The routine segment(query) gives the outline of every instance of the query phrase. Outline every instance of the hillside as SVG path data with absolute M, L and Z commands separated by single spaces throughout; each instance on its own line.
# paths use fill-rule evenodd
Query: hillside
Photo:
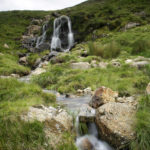
M 65 106 L 59 105 L 58 100 L 59 96 L 73 97 L 78 98 L 83 96 L 86 89 L 91 89 L 90 94 L 100 87 L 107 87 L 118 93 L 117 101 L 123 105 L 132 106 L 136 114 L 131 124 L 133 128 L 134 138 L 132 138 L 123 145 L 117 135 L 113 135 L 118 139 L 118 143 L 107 136 L 100 137 L 116 149 L 125 150 L 150 150 L 150 86 L 150 14 L 150 1 L 146 0 L 89 0 L 76 6 L 56 11 L 16 11 L 0 12 L 0 150 L 21 150 L 25 149 L 30 150 L 52 150 L 73 150 L 77 149 L 74 141 L 77 136 L 75 125 L 75 116 L 71 112 L 65 111 Z M 72 29 L 75 39 L 75 44 L 68 53 L 60 52 L 51 57 L 50 52 L 50 43 L 52 39 L 54 19 L 62 15 L 69 16 L 72 23 Z M 46 109 L 50 107 L 53 112 L 56 108 L 59 118 L 54 117 L 50 122 L 38 120 L 27 121 L 20 119 L 33 109 Z M 45 24 L 46 38 L 42 46 L 36 47 L 37 38 L 43 35 L 43 28 Z M 82 133 L 87 133 L 87 125 L 85 122 L 80 124 L 80 129 Z M 72 126 L 62 120 L 61 114 L 68 121 L 72 115 Z M 43 119 L 38 111 L 38 117 Z M 54 91 L 56 92 L 46 92 L 43 90 Z

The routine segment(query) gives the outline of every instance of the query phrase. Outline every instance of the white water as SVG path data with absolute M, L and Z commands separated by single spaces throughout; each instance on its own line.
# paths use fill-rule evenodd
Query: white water
M 87 150 L 85 149 L 92 150 L 114 150 L 114 149 L 110 147 L 107 143 L 98 139 L 98 131 L 96 126 L 95 123 L 91 123 L 89 124 L 88 133 L 87 135 L 81 136 L 80 135 L 78 127 L 79 125 L 79 119 L 77 116 L 76 121 L 76 128 L 77 136 L 78 136 L 76 140 L 76 145 L 78 148 L 78 150 Z
M 37 38 L 36 47 L 36 48 L 40 48 L 38 47 L 45 42 L 46 38 L 46 33 L 47 23 L 43 25 L 42 31 L 42 35 Z
M 54 27 L 53 35 L 51 43 L 51 51 L 54 50 L 59 49 L 64 52 L 65 52 L 69 51 L 74 44 L 74 36 L 72 31 L 71 22 L 70 18 L 66 16 L 62 16 L 60 17 L 55 19 L 54 21 L 54 25 L 53 29 Z M 67 22 L 68 28 L 68 44 L 67 48 L 64 49 L 62 46 L 62 42 L 60 38 L 60 30 L 62 26 L 62 20 L 64 20 L 64 18 Z

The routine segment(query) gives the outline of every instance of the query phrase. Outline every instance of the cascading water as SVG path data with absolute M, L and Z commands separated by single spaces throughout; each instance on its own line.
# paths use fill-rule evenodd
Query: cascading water
M 98 133 L 97 128 L 95 124 L 96 123 L 89 123 L 88 134 L 83 136 L 80 136 L 79 129 L 78 130 L 79 126 L 79 119 L 77 116 L 76 123 L 76 128 L 77 136 L 78 136 L 76 140 L 76 145 L 78 148 L 78 150 L 86 150 L 84 149 L 89 150 L 114 150 L 114 149 L 110 147 L 107 143 L 98 139 Z
M 36 44 L 36 48 L 40 48 L 38 47 L 45 42 L 46 38 L 46 33 L 47 23 L 43 25 L 42 31 L 42 35 L 37 38 Z
M 53 36 L 51 42 L 51 51 L 56 50 L 62 51 L 65 52 L 69 51 L 74 44 L 74 36 L 72 31 L 71 22 L 70 18 L 67 16 L 62 16 L 60 17 L 55 19 L 54 21 L 54 25 L 53 29 L 54 27 Z

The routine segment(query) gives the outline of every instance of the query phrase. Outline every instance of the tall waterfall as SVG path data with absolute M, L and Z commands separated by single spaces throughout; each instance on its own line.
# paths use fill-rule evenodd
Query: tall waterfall
M 74 36 L 72 31 L 71 22 L 70 18 L 67 16 L 62 16 L 60 17 L 55 19 L 54 21 L 54 25 L 53 29 L 54 27 L 53 35 L 51 43 L 51 51 L 56 50 L 62 51 L 65 52 L 69 51 L 74 44 Z
M 36 44 L 36 48 L 40 48 L 38 47 L 45 42 L 46 38 L 46 33 L 47 23 L 43 25 L 42 31 L 42 35 L 37 38 Z

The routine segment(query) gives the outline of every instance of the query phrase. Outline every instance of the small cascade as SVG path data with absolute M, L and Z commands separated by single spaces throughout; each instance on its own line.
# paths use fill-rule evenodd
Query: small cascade
M 74 36 L 72 31 L 71 22 L 70 18 L 67 16 L 62 16 L 60 17 L 55 19 L 54 21 L 54 25 L 53 29 L 54 27 L 53 36 L 51 42 L 51 51 L 56 50 L 62 51 L 65 52 L 69 51 L 74 44 Z
M 42 35 L 37 38 L 36 44 L 36 48 L 40 48 L 38 47 L 45 42 L 46 38 L 46 33 L 47 23 L 43 25 L 42 31 Z
M 88 128 L 88 134 L 86 135 L 80 135 L 79 131 L 78 127 L 79 129 L 79 117 L 77 117 L 76 120 L 76 128 L 77 132 L 76 130 L 77 134 L 76 145 L 78 148 L 78 150 L 83 150 L 87 149 L 92 150 L 114 150 L 114 149 L 110 147 L 107 143 L 98 139 L 98 131 L 96 126 L 95 123 L 89 123 Z

